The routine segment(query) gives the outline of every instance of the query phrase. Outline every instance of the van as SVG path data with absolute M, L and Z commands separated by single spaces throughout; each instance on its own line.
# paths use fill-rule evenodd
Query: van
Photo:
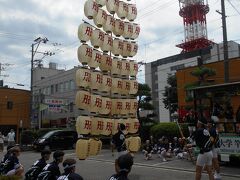
M 47 133 L 41 137 L 35 140 L 35 141 L 33 144 L 34 149 L 37 150 L 49 149 L 53 150 L 60 149 L 64 149 L 75 148 L 76 143 L 78 138 L 78 135 L 76 131 L 66 130 L 54 130 Z

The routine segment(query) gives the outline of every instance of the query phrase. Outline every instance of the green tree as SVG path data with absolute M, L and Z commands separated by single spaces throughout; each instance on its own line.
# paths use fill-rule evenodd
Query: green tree
M 173 75 L 169 74 L 168 73 L 167 83 L 169 85 L 165 86 L 165 89 L 163 95 L 164 97 L 162 101 L 163 102 L 166 109 L 168 109 L 170 108 L 170 112 L 173 113 L 176 111 L 177 111 L 178 107 L 178 103 L 177 88 L 177 81 L 176 74 Z M 169 106 L 170 104 L 170 107 Z

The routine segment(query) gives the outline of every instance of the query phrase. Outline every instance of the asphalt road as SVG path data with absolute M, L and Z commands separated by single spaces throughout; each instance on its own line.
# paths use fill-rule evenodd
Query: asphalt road
M 166 162 L 162 162 L 155 154 L 152 160 L 145 161 L 142 154 L 139 153 L 134 155 L 134 164 L 131 172 L 129 176 L 129 180 L 189 180 L 193 180 L 195 175 L 194 171 L 195 167 L 193 163 L 187 160 L 181 160 L 174 158 L 170 159 Z M 110 150 L 102 150 L 98 156 L 90 157 L 85 160 L 77 160 L 77 166 L 76 171 L 86 180 L 107 180 L 114 172 L 114 163 L 115 157 L 112 157 Z M 20 161 L 24 166 L 26 170 L 32 165 L 34 161 L 40 158 L 40 153 L 31 151 L 27 152 L 22 152 L 20 157 Z M 222 179 L 231 180 L 240 180 L 240 173 L 239 168 L 231 167 L 222 167 Z M 65 158 L 69 157 L 76 158 L 75 154 L 73 150 L 65 150 Z M 202 179 L 208 179 L 207 175 L 204 172 Z M 1 158 L 4 153 L 1 153 Z

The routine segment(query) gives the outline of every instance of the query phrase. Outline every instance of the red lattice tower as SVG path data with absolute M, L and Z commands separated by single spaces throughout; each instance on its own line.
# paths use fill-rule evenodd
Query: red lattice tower
M 206 2 L 206 6 L 204 0 L 179 0 L 180 11 L 179 12 L 180 16 L 183 17 L 184 28 L 185 42 L 177 45 L 176 46 L 184 50 L 181 51 L 184 52 L 189 52 L 195 50 L 204 48 L 210 46 L 213 42 L 209 40 L 208 41 L 207 34 L 206 15 L 209 11 L 209 8 L 207 0 Z

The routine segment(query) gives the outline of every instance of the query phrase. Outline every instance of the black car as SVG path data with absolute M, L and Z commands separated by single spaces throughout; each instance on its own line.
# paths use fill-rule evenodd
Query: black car
M 54 130 L 47 133 L 41 137 L 36 140 L 35 141 L 33 145 L 34 145 L 34 149 L 38 150 L 49 149 L 53 150 L 60 149 L 64 149 L 75 148 L 76 142 L 78 138 L 78 135 L 76 131 L 64 130 Z

